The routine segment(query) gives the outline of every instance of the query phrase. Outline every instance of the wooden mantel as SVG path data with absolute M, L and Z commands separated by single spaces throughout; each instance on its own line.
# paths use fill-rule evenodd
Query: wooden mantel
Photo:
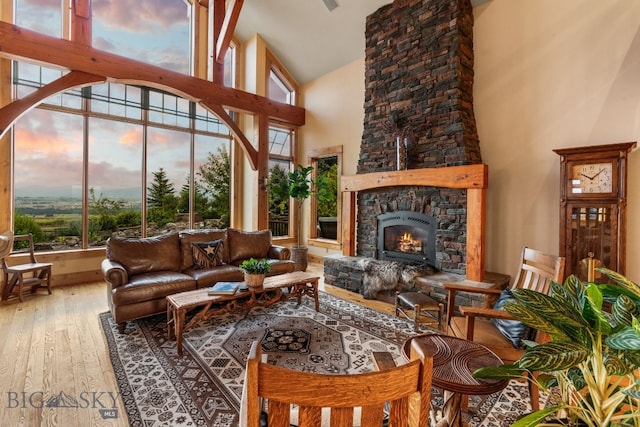
M 357 192 L 385 187 L 400 186 L 426 186 L 450 188 L 467 189 L 467 231 L 466 254 L 466 279 L 474 281 L 482 282 L 484 278 L 485 252 L 486 190 L 488 183 L 488 167 L 485 163 L 471 165 L 390 171 L 340 176 L 340 188 L 342 195 L 342 234 L 343 254 L 347 256 L 355 256 L 355 241 L 357 198 Z

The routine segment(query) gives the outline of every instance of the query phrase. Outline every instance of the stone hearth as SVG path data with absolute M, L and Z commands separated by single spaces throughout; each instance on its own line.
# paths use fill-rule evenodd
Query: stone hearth
M 444 288 L 444 283 L 465 283 L 480 287 L 492 288 L 494 287 L 502 289 L 508 285 L 510 276 L 494 273 L 487 273 L 483 282 L 468 281 L 463 275 L 443 272 L 436 272 L 431 274 L 422 275 L 415 278 L 409 286 L 399 285 L 397 290 L 414 290 L 422 292 L 441 302 L 447 302 L 447 294 Z M 364 271 L 361 261 L 369 258 L 338 255 L 333 255 L 324 257 L 324 280 L 326 284 L 330 284 L 360 294 L 364 294 Z M 458 292 L 456 300 L 457 305 L 468 306 L 493 306 L 494 300 L 485 299 L 482 294 Z M 394 304 L 395 290 L 382 292 L 376 294 L 376 299 Z

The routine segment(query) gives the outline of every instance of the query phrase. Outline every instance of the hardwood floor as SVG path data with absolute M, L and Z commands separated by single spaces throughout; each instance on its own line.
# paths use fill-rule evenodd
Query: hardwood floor
M 0 303 L 0 418 L 2 426 L 62 426 L 66 427 L 107 426 L 125 426 L 129 425 L 112 368 L 105 339 L 99 321 L 98 314 L 107 311 L 106 285 L 102 282 L 55 288 L 50 296 L 43 291 L 34 296 L 26 296 L 23 304 L 14 299 Z M 319 283 L 321 289 L 338 296 L 392 314 L 394 306 L 378 301 L 367 301 L 357 294 L 325 284 L 321 279 Z M 79 407 L 46 407 L 47 402 L 56 397 L 60 397 L 60 406 L 75 399 Z M 316 273 L 323 278 L 322 264 L 310 264 L 307 271 Z M 99 412 L 115 407 L 118 414 Z

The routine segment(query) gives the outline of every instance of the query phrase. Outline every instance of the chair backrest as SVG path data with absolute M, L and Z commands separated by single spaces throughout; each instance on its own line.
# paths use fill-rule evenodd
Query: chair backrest
M 565 258 L 559 256 L 547 254 L 524 246 L 522 253 L 522 259 L 520 268 L 511 288 L 520 288 L 532 290 L 547 294 L 548 293 L 551 281 L 562 282 L 564 272 Z
M 7 256 L 11 254 L 29 254 L 29 263 L 37 263 L 35 255 L 34 243 L 32 234 L 15 235 L 10 231 L 4 233 L 0 236 L 0 240 L 6 233 L 8 237 L 11 234 L 11 240 L 8 245 L 7 251 L 6 255 L 4 252 L 5 250 L 3 242 L 0 242 L 0 258 L 2 259 L 3 267 L 7 265 L 6 260 Z M 14 250 L 14 246 L 15 242 L 27 242 L 27 247 Z
M 248 359 L 243 395 L 243 407 L 241 411 L 241 426 L 256 427 L 260 426 L 261 400 L 267 398 L 268 427 L 289 427 L 292 405 L 297 405 L 298 417 L 297 425 L 301 427 L 321 426 L 322 416 L 329 418 L 331 427 L 353 426 L 355 412 L 357 425 L 364 427 L 382 426 L 385 403 L 389 403 L 389 425 L 407 426 L 411 417 L 413 425 L 428 426 L 433 359 L 419 343 L 413 340 L 410 361 L 402 365 L 362 374 L 342 375 L 321 374 L 297 371 L 275 366 L 262 361 L 260 345 L 254 341 Z
M 13 249 L 13 241 L 14 235 L 13 231 L 9 230 L 1 234 L 0 235 L 0 259 L 3 259 L 9 255 Z

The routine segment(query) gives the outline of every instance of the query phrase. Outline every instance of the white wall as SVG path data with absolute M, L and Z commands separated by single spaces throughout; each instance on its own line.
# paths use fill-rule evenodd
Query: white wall
M 351 175 L 355 174 L 360 150 L 360 142 L 362 138 L 364 115 L 364 57 L 346 66 L 325 75 L 300 88 L 303 95 L 302 105 L 306 110 L 306 124 L 301 128 L 300 137 L 302 160 L 306 161 L 310 147 L 314 149 L 342 145 L 343 149 L 343 174 Z M 309 243 L 309 255 L 323 256 L 342 251 L 323 247 L 316 247 Z M 309 201 L 304 206 L 305 230 L 304 235 L 309 236 Z
M 474 8 L 475 21 L 474 36 L 475 68 L 474 104 L 483 160 L 489 167 L 489 188 L 487 198 L 487 270 L 515 275 L 521 247 L 525 245 L 558 254 L 559 192 L 559 158 L 552 149 L 640 140 L 640 0 L 492 0 Z M 364 118 L 364 59 L 326 75 L 304 86 L 304 106 L 307 110 L 307 124 L 301 129 L 302 153 L 308 148 L 344 144 L 344 174 L 355 174 Z M 640 213 L 640 149 L 629 156 L 629 182 L 627 276 L 640 282 L 640 222 L 636 220 Z

